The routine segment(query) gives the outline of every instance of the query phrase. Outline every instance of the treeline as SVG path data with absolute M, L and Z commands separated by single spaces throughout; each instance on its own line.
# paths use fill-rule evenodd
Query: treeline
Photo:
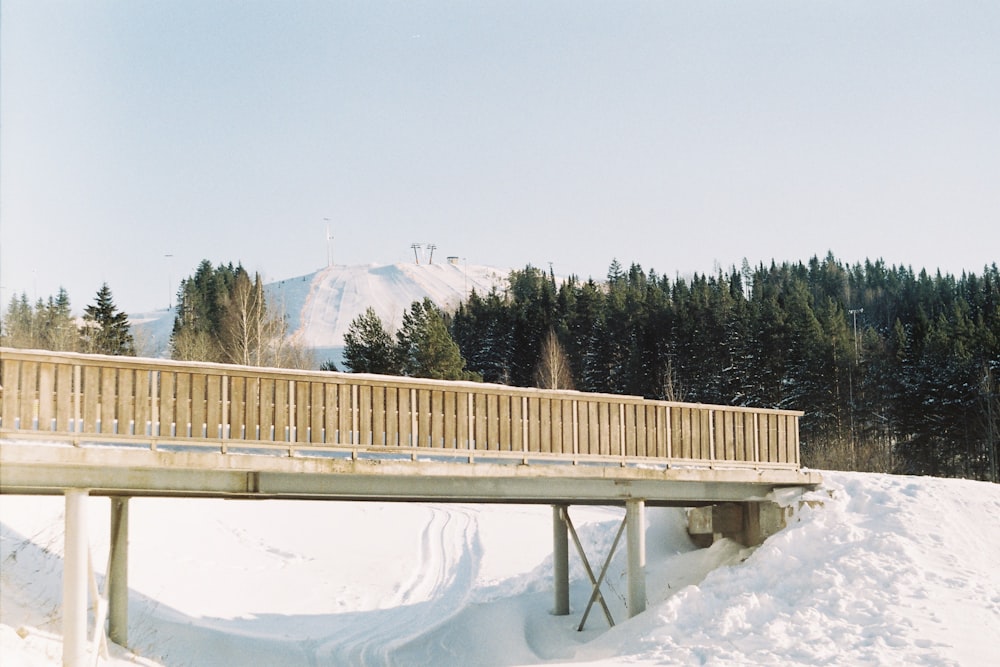
M 604 284 L 571 278 L 563 282 L 531 266 L 511 274 L 507 290 L 471 295 L 452 317 L 451 332 L 471 370 L 488 382 L 537 387 L 562 355 L 569 366 L 560 386 L 658 399 L 802 410 L 801 431 L 804 463 L 817 467 L 956 476 L 997 480 L 997 439 L 1000 428 L 997 377 L 1000 372 L 1000 277 L 995 264 L 978 274 L 933 275 L 876 261 L 847 267 L 831 255 L 805 263 L 761 265 L 672 280 L 634 264 L 626 270 L 615 261 Z
M 220 264 L 214 268 L 209 260 L 202 260 L 193 275 L 181 281 L 177 296 L 177 310 L 170 341 L 170 354 L 172 359 L 205 361 L 246 365 L 295 368 L 309 368 L 314 364 L 311 353 L 290 339 L 284 312 L 268 302 L 260 274 L 256 273 L 252 278 L 242 265 Z
M 78 322 L 72 315 L 69 296 L 65 289 L 60 288 L 57 294 L 45 300 L 39 299 L 32 305 L 25 293 L 12 297 L 0 323 L 0 345 L 14 348 L 80 352 L 132 356 L 136 355 L 136 346 L 127 314 L 119 310 L 115 304 L 110 288 L 105 282 L 97 292 L 94 303 L 85 307 L 83 318 Z

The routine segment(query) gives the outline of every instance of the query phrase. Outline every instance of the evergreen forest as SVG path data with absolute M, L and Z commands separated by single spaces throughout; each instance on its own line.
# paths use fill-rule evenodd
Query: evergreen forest
M 488 382 L 537 387 L 553 359 L 565 358 L 569 365 L 563 387 L 665 400 L 801 410 L 802 461 L 810 467 L 965 477 L 997 481 L 997 443 L 1000 420 L 997 380 L 1000 373 L 1000 278 L 996 265 L 958 277 L 871 262 L 847 266 L 831 255 L 806 262 L 750 266 L 674 280 L 634 264 L 627 269 L 613 261 L 604 284 L 572 277 L 564 281 L 531 266 L 512 273 L 506 291 L 471 295 L 451 317 L 450 329 L 470 370 Z

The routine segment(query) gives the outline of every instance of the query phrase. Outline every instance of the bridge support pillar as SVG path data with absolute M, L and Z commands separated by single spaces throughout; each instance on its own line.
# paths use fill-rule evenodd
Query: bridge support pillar
M 128 616 L 128 557 L 129 497 L 111 497 L 111 514 L 110 547 L 108 586 L 108 633 L 111 641 L 122 646 L 127 646 Z
M 646 559 L 645 536 L 645 501 L 640 499 L 631 499 L 626 502 L 627 575 L 628 595 L 627 603 L 630 618 L 644 612 L 646 608 Z
M 553 615 L 568 615 L 570 611 L 569 588 L 569 567 L 568 528 L 566 520 L 567 505 L 553 505 L 552 509 L 553 519 L 553 557 L 554 601 Z
M 63 576 L 63 667 L 84 667 L 88 656 L 87 633 L 88 609 L 88 576 L 89 572 L 88 541 L 86 521 L 86 500 L 89 495 L 88 490 L 78 489 L 66 489 L 65 494 L 65 534 Z

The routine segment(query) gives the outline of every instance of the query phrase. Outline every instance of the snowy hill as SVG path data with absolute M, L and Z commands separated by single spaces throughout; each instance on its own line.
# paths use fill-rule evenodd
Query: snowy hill
M 290 331 L 298 342 L 323 354 L 332 354 L 339 358 L 344 336 L 352 320 L 372 306 L 389 331 L 393 331 L 401 322 L 402 316 L 412 303 L 427 297 L 443 309 L 454 309 L 473 289 L 484 294 L 505 284 L 508 272 L 484 266 L 444 263 L 419 265 L 402 263 L 390 265 L 332 266 L 309 275 L 273 283 L 268 286 L 270 300 L 287 313 Z
M 1000 486 L 972 481 L 824 472 L 825 487 L 811 495 L 824 505 L 803 510 L 794 524 L 752 551 L 727 540 L 697 550 L 686 536 L 682 509 L 648 510 L 648 611 L 629 621 L 623 605 L 624 553 L 615 556 L 605 592 L 618 625 L 609 631 L 600 612 L 592 613 L 585 632 L 574 631 L 590 591 L 580 561 L 571 555 L 573 616 L 551 616 L 551 514 L 548 507 L 159 499 L 133 499 L 130 514 L 130 640 L 138 656 L 113 648 L 114 665 L 534 665 L 555 661 L 577 665 L 992 665 L 1000 629 L 1000 572 L 993 562 L 1000 547 Z M 60 664 L 59 618 L 63 507 L 61 498 L 0 498 L 0 575 L 0 652 L 5 666 Z M 574 507 L 571 511 L 592 561 L 601 562 L 622 516 L 619 509 Z M 90 530 L 94 564 L 107 562 L 108 503 L 91 498 Z
M 352 321 L 369 307 L 373 307 L 390 332 L 400 324 L 403 314 L 413 302 L 428 297 L 444 310 L 454 309 L 474 289 L 481 294 L 504 287 L 509 271 L 485 266 L 445 262 L 433 264 L 413 264 L 333 266 L 306 275 L 270 283 L 266 286 L 269 302 L 286 314 L 290 333 L 300 343 L 315 350 L 318 363 L 333 358 L 339 363 L 343 347 L 343 337 Z M 158 357 L 166 353 L 175 312 L 163 310 L 132 315 L 131 320 L 136 326 L 145 354 Z

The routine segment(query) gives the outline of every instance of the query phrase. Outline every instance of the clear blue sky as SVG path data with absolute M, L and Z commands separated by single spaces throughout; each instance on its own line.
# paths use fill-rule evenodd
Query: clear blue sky
M 0 6 L 0 295 L 4 309 L 14 293 L 45 298 L 64 285 L 79 312 L 106 280 L 121 308 L 131 312 L 165 307 L 180 278 L 191 274 L 200 260 L 239 262 L 273 280 L 306 274 L 326 264 L 326 218 L 333 227 L 335 263 L 387 263 L 412 260 L 411 242 L 436 243 L 436 258 L 453 255 L 497 267 L 553 266 L 558 274 L 603 277 L 613 257 L 671 276 L 760 261 L 804 260 L 831 251 L 849 264 L 867 258 L 957 273 L 1000 260 L 1000 1 L 691 1 L 247 2 L 203 0 L 62 2 L 3 0 Z

